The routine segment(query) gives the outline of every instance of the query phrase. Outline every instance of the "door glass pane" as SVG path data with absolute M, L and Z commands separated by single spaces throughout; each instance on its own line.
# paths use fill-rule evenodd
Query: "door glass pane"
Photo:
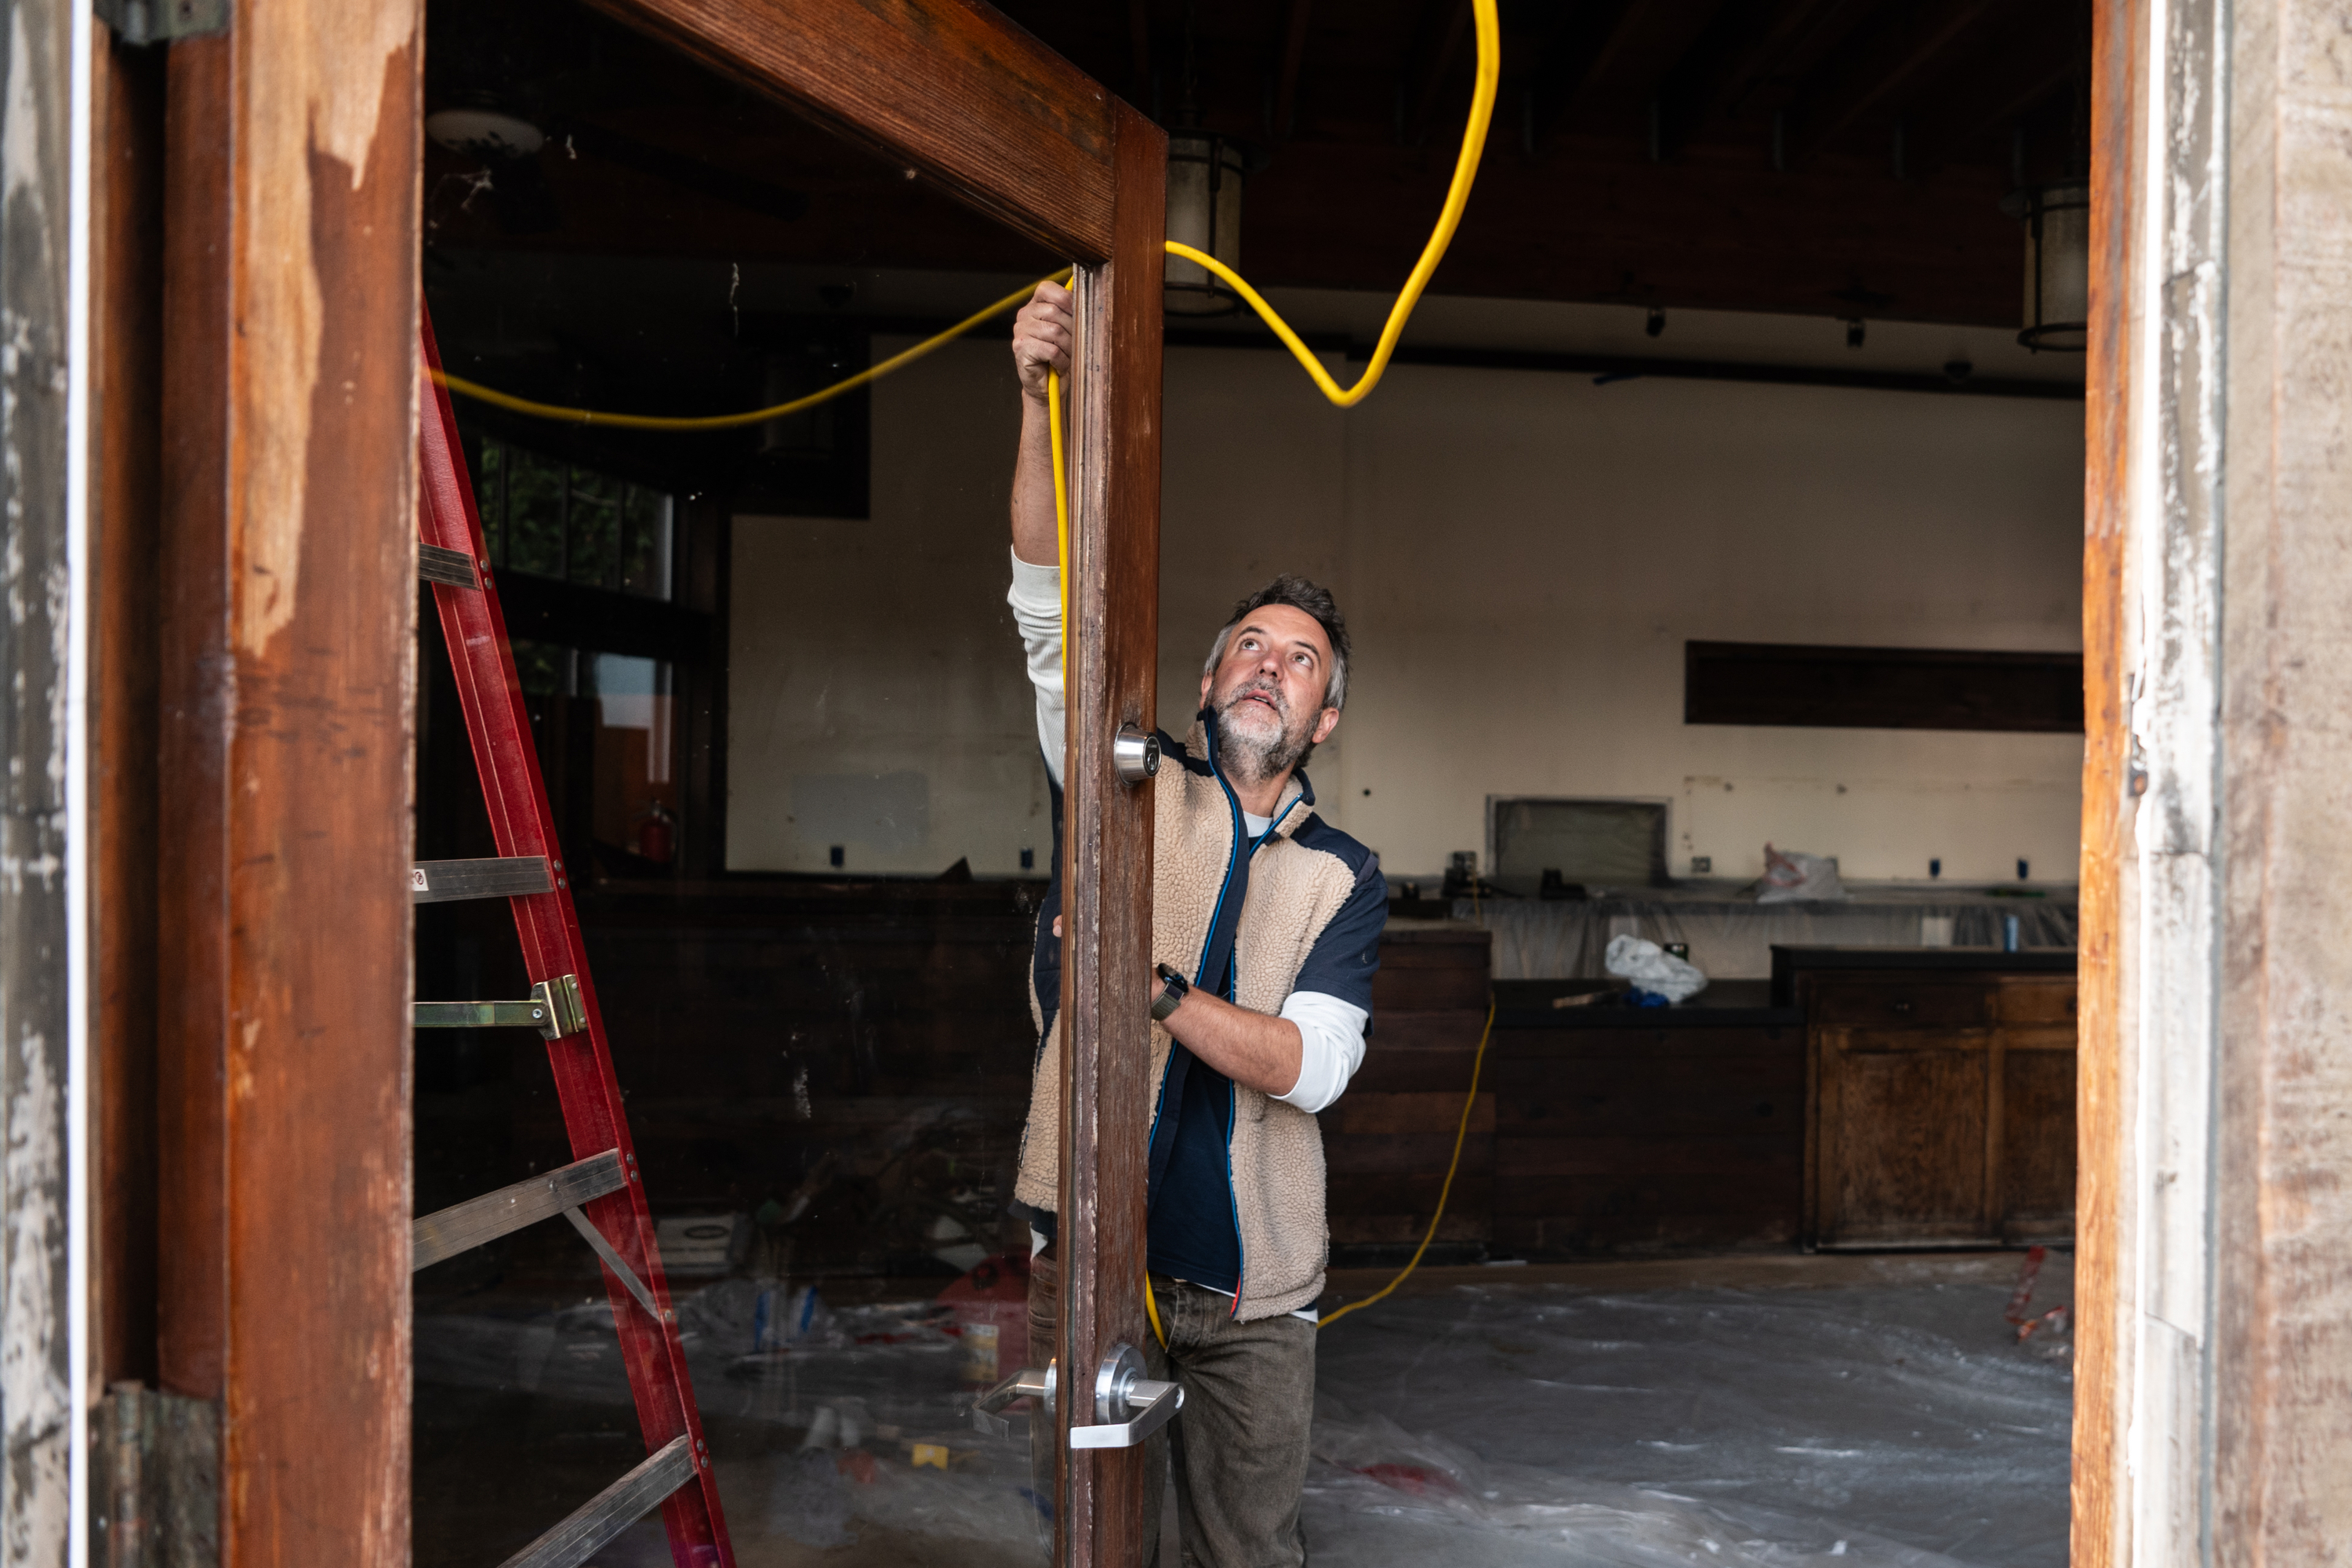
M 717 431 L 650 433 L 455 401 L 536 756 L 737 1561 L 1021 1564 L 1042 1560 L 1050 1527 L 1018 1409 L 1009 1436 L 975 1432 L 963 1406 L 1025 1360 L 1028 1225 L 1009 1210 L 1036 1049 L 1029 963 L 1053 849 L 1052 808 L 1022 644 L 1007 606 L 1006 507 L 1022 403 L 1008 353 L 1009 314 L 874 384 L 794 415 Z M 1065 265 L 930 186 L 583 5 L 529 2 L 433 8 L 429 20 L 425 294 L 446 370 L 498 391 L 568 408 L 691 416 L 756 410 L 824 389 Z M 421 1568 L 495 1568 L 646 1457 L 598 1255 L 559 1216 L 440 1262 L 415 1276 L 415 1556 Z M 577 1047 L 516 1028 L 418 1031 L 416 1184 L 420 1214 L 530 1179 L 580 1158 L 550 1063 Z M 497 855 L 436 619 L 422 632 L 418 856 L 436 859 Z M 493 900 L 419 907 L 416 994 L 426 999 L 513 1000 L 530 994 L 508 906 Z M 661 1516 L 648 1514 L 593 1559 L 605 1564 L 670 1563 Z

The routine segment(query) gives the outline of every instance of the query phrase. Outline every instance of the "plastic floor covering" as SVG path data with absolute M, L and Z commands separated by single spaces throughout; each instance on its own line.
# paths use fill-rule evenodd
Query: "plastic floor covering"
M 1503 1280 L 1390 1299 L 1326 1333 L 1304 1528 L 1318 1568 L 1424 1564 L 1787 1565 L 2059 1568 L 2066 1562 L 2070 1370 L 2064 1339 L 2020 1342 L 2003 1315 L 2008 1286 L 1977 1280 L 1801 1288 L 1619 1290 Z M 986 1440 L 958 1426 L 953 1359 L 915 1334 L 877 1357 L 872 1346 L 793 1357 L 785 1376 L 726 1353 L 727 1313 L 706 1311 L 696 1370 L 740 1560 L 749 1568 L 805 1563 L 1006 1566 L 1043 1561 L 1044 1508 L 1031 1491 L 1023 1438 Z M 592 1366 L 611 1333 L 598 1322 L 434 1313 L 418 1321 L 418 1382 L 447 1387 L 453 1426 L 461 1397 L 551 1401 L 577 1409 L 627 1400 L 616 1370 Z M 598 1555 L 605 1568 L 667 1563 L 658 1525 L 645 1523 Z M 945 1469 L 911 1462 L 913 1440 L 950 1447 Z M 843 1426 L 865 1433 L 856 1449 L 807 1446 Z M 434 1423 L 435 1389 L 419 1386 L 420 1448 Z M 464 1531 L 469 1561 L 482 1558 L 488 1515 Z M 542 1529 L 553 1497 L 530 1508 Z

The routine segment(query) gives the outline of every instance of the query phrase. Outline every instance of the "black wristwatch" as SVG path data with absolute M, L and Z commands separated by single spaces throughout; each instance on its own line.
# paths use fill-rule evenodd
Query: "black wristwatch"
M 1192 988 L 1182 973 L 1163 963 L 1155 965 L 1155 972 L 1165 983 L 1163 989 L 1151 1004 L 1150 1016 L 1155 1022 L 1163 1022 L 1176 1010 Z

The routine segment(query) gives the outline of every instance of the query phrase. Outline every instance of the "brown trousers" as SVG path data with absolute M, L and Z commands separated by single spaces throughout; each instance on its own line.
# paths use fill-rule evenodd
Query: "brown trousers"
M 1184 1408 L 1146 1445 L 1144 1564 L 1158 1564 L 1162 1497 L 1172 1462 L 1182 1568 L 1303 1568 L 1307 1557 L 1298 1513 L 1308 1457 L 1315 1381 L 1315 1324 L 1287 1315 L 1245 1323 L 1233 1321 L 1229 1296 L 1155 1275 L 1150 1281 L 1168 1342 L 1143 1345 L 1149 1376 L 1183 1386 Z M 1029 1304 L 1030 1363 L 1057 1352 L 1059 1268 L 1052 1245 L 1032 1262 Z M 1047 1423 L 1032 1417 L 1032 1480 L 1040 1497 L 1055 1497 L 1055 1452 Z

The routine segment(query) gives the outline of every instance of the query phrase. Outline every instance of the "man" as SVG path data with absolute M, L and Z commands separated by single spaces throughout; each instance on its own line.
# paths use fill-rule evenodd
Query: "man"
M 1285 575 L 1243 602 L 1212 643 L 1201 682 L 1199 720 L 1181 745 L 1167 735 L 1156 784 L 1152 1005 L 1150 1032 L 1153 1100 L 1120 1111 L 1149 1119 L 1149 1283 L 1165 1341 L 1143 1346 L 1151 1376 L 1182 1384 L 1186 1405 L 1148 1458 L 1146 1562 L 1156 1560 L 1163 1467 L 1172 1462 L 1186 1568 L 1293 1568 L 1306 1560 L 1298 1517 L 1313 1405 L 1316 1316 L 1327 1250 L 1324 1167 L 1316 1113 L 1338 1100 L 1362 1058 L 1387 899 L 1376 856 L 1317 816 L 1303 763 L 1338 725 L 1346 695 L 1349 642 L 1330 595 L 1305 580 Z M 1013 584 L 1008 597 L 1023 634 L 1058 832 L 1066 710 L 1046 369 L 1067 374 L 1075 331 L 1068 290 L 1045 282 L 1016 319 L 1013 348 L 1025 397 L 1012 506 Z M 1033 1361 L 1054 1345 L 1059 1264 L 1052 1240 L 1058 1192 L 1059 844 L 1054 889 L 1041 916 L 1033 977 L 1041 1042 L 1015 1194 L 1035 1230 L 1031 1302 Z

